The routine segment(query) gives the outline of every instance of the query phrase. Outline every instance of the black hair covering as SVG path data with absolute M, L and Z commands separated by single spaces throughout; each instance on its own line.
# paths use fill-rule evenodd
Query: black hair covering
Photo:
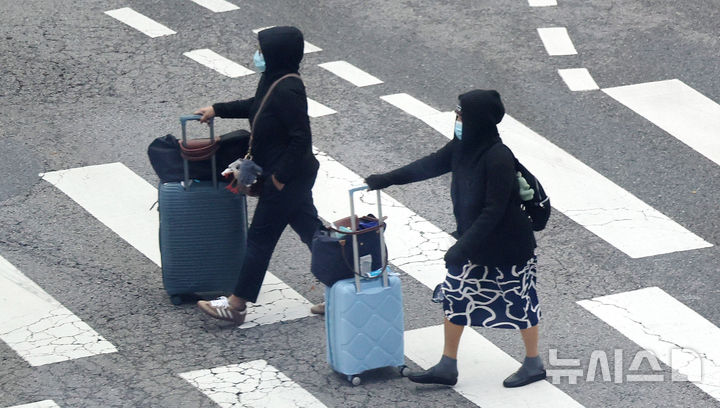
M 302 32 L 298 28 L 287 26 L 279 26 L 263 30 L 258 33 L 258 40 L 266 65 L 265 75 L 275 79 L 288 73 L 298 73 L 300 63 L 303 57 L 304 47 L 304 41 Z
M 494 143 L 500 140 L 498 131 L 496 126 L 503 118 L 505 111 L 502 101 L 498 92 L 494 90 L 472 90 L 459 96 L 459 101 L 461 109 L 462 121 L 462 144 L 464 148 L 471 147 L 483 147 Z

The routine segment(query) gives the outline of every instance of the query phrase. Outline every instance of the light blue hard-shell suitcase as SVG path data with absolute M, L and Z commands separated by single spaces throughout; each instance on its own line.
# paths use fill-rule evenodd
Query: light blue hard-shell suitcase
M 180 304 L 186 295 L 205 292 L 215 292 L 230 293 L 236 283 L 245 256 L 247 233 L 247 210 L 246 199 L 243 194 L 235 194 L 225 189 L 227 183 L 218 181 L 214 154 L 211 160 L 213 180 L 189 180 L 188 161 L 184 160 L 185 181 L 181 182 L 171 182 L 159 184 L 158 208 L 160 216 L 159 236 L 162 270 L 163 284 L 173 304 Z M 200 115 L 188 115 L 181 117 L 183 144 L 187 139 L 185 122 L 199 119 Z M 210 126 L 210 139 L 214 140 L 214 130 L 212 120 Z
M 327 339 L 327 354 L 328 362 L 334 370 L 347 376 L 348 381 L 355 385 L 360 384 L 361 380 L 357 375 L 365 371 L 382 367 L 394 366 L 399 368 L 401 374 L 405 374 L 404 355 L 404 321 L 401 283 L 398 276 L 388 274 L 389 269 L 383 261 L 382 275 L 372 279 L 361 278 L 357 248 L 357 237 L 353 234 L 353 247 L 355 278 L 341 280 L 325 290 L 325 320 Z M 368 187 L 364 186 L 350 190 L 350 206 L 352 218 L 351 231 L 357 231 L 357 220 L 354 209 L 353 194 Z M 380 197 L 380 190 L 377 194 L 378 212 L 378 219 L 383 221 Z M 381 233 L 381 256 L 386 259 L 384 239 Z

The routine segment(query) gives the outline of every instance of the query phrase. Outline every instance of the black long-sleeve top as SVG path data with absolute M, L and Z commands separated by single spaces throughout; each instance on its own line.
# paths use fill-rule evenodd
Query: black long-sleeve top
M 520 207 L 519 186 L 512 152 L 499 138 L 494 122 L 489 127 L 487 118 L 483 118 L 480 112 L 473 112 L 474 104 L 486 108 L 492 95 L 474 93 L 461 95 L 463 122 L 462 140 L 454 139 L 435 152 L 386 174 L 391 184 L 404 184 L 427 179 L 452 172 L 451 196 L 457 227 L 457 243 L 463 254 L 474 263 L 489 266 L 521 265 L 533 256 L 536 243 L 529 218 Z
M 279 82 L 270 95 L 260 115 L 256 117 L 260 103 L 274 81 L 289 73 L 297 73 L 303 54 L 304 41 L 299 30 L 288 27 L 277 27 L 259 32 L 258 38 L 266 63 L 266 70 L 262 75 L 254 97 L 225 103 L 217 103 L 213 105 L 216 115 L 223 118 L 248 118 L 253 128 L 252 152 L 254 161 L 263 168 L 263 175 L 268 176 L 274 174 L 279 182 L 286 184 L 298 177 L 312 176 L 316 174 L 319 165 L 312 152 L 312 141 L 310 125 L 307 110 L 307 98 L 304 84 L 299 78 L 293 77 L 286 78 Z

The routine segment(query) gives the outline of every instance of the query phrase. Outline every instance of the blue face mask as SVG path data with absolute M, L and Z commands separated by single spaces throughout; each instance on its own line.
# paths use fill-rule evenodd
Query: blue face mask
M 462 140 L 462 122 L 458 121 L 455 122 L 455 127 L 454 132 L 455 130 L 455 136 L 460 140 Z
M 258 51 L 256 51 L 254 55 L 253 60 L 255 66 L 260 72 L 264 72 L 266 68 L 265 61 L 263 55 Z

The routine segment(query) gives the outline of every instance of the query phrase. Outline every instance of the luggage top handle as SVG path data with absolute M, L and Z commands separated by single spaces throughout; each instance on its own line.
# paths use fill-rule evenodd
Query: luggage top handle
M 180 119 L 182 130 L 182 145 L 187 145 L 186 125 L 187 121 L 198 121 L 203 117 L 200 115 L 196 115 L 182 115 Z M 184 168 L 184 189 L 186 190 L 190 187 L 189 172 L 189 166 L 188 161 L 185 155 L 182 155 Z M 213 185 L 216 189 L 218 188 L 216 162 L 216 157 L 214 151 L 211 156 L 212 177 Z M 214 134 L 214 122 L 212 118 L 208 121 L 210 136 L 210 142 L 212 145 L 215 141 Z
M 381 194 L 380 190 L 376 190 L 377 194 L 378 218 L 380 241 L 381 259 L 387 259 L 384 237 L 384 221 L 382 213 L 381 200 Z M 358 293 L 361 290 L 359 261 L 358 239 L 356 234 L 352 234 L 354 270 L 356 289 Z M 366 185 L 358 187 L 352 188 L 349 191 L 351 221 L 351 232 L 357 232 L 357 215 L 355 214 L 354 199 L 354 194 L 357 192 L 367 190 L 369 187 Z M 382 269 L 383 282 L 383 286 L 387 288 L 388 284 L 387 265 L 383 265 Z

